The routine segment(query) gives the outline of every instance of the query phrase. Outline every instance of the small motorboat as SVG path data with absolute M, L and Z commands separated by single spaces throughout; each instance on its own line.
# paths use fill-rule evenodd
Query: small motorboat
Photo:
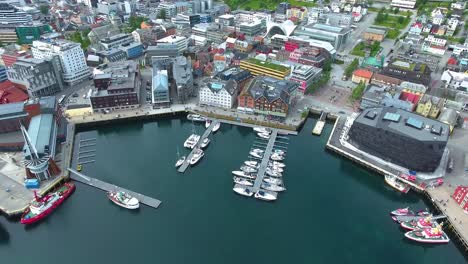
M 113 202 L 118 205 L 127 209 L 135 209 L 139 208 L 139 203 L 138 199 L 125 192 L 121 191 L 117 191 L 119 192 L 108 192 L 107 197 Z
M 265 177 L 264 176 L 263 181 L 270 184 L 278 185 L 282 185 L 283 183 L 283 181 L 282 180 L 278 178 Z
M 191 159 L 190 160 L 190 165 L 195 165 L 204 155 L 203 149 L 202 151 L 201 149 L 197 148 L 194 152 L 194 153 Z
M 279 167 L 272 166 L 268 166 L 267 169 L 271 169 L 269 170 L 274 171 L 281 173 L 285 172 L 284 171 L 284 169 Z
M 284 157 L 283 156 L 276 153 L 274 153 L 269 157 L 274 161 L 280 161 L 284 160 Z
M 184 147 L 188 148 L 193 149 L 194 147 L 198 142 L 200 138 L 200 136 L 195 134 L 191 134 L 193 135 L 190 135 L 184 143 Z
M 256 148 L 255 148 L 250 151 L 254 152 L 259 153 L 264 153 L 264 150 Z
M 252 151 L 248 153 L 250 154 L 250 155 L 255 158 L 261 159 L 263 156 L 263 154 L 259 152 L 256 152 Z
M 269 164 L 271 166 L 283 168 L 286 166 L 284 163 L 276 161 L 270 161 Z
M 282 174 L 280 172 L 274 171 L 268 168 L 266 170 L 266 174 L 273 177 L 282 177 Z
M 240 177 L 238 177 L 234 176 L 233 179 L 234 183 L 247 186 L 253 186 L 253 182 L 244 178 Z
M 448 243 L 450 240 L 447 234 L 443 231 L 442 230 L 441 225 L 436 225 L 438 226 L 434 228 L 430 228 L 419 230 L 415 230 L 405 233 L 405 237 L 411 240 L 416 241 L 422 243 Z
M 271 184 L 265 182 L 261 184 L 261 188 L 267 190 L 278 192 L 284 191 L 287 189 L 284 187 L 279 185 Z
M 205 122 L 205 128 L 207 128 L 211 125 L 212 121 L 212 120 L 207 119 Z
M 184 162 L 186 158 L 186 156 L 181 156 L 183 157 L 180 157 L 177 161 L 175 165 L 175 167 L 177 167 L 181 166 Z
M 407 183 L 402 182 L 395 177 L 390 175 L 385 175 L 385 182 L 393 188 L 403 193 L 408 193 L 408 192 L 410 189 L 410 185 L 406 184 Z
M 253 168 L 249 166 L 243 165 L 245 166 L 241 166 L 240 169 L 245 172 L 248 173 L 253 173 L 257 172 L 257 169 Z
M 220 127 L 221 123 L 222 122 L 217 121 L 216 122 L 213 127 L 212 131 L 213 133 L 218 131 Z
M 265 133 L 257 133 L 257 135 L 261 138 L 265 139 L 269 139 L 270 137 L 270 135 Z
M 272 132 L 268 129 L 263 127 L 254 127 L 253 130 L 258 133 L 263 133 L 268 134 Z
M 194 121 L 206 121 L 206 117 L 196 114 L 188 114 L 187 117 L 187 119 Z
M 258 199 L 264 200 L 267 201 L 273 201 L 277 199 L 277 193 L 275 192 L 263 190 L 260 190 L 256 192 L 254 197 Z
M 249 191 L 251 190 L 247 188 L 242 186 L 236 185 L 235 187 L 234 185 L 233 191 L 237 193 L 238 194 L 245 196 L 250 197 L 253 195 L 253 192 Z
M 256 168 L 258 168 L 258 162 L 256 161 L 245 161 L 244 164 L 251 167 Z
M 210 140 L 209 138 L 205 138 L 201 143 L 200 146 L 201 148 L 205 148 L 209 145 L 210 141 Z
M 408 207 L 404 208 L 400 208 L 395 210 L 391 212 L 392 215 L 399 216 L 410 215 L 414 215 L 413 211 Z
M 278 149 L 274 149 L 273 152 L 276 153 L 280 154 L 281 155 L 285 155 L 286 154 L 285 151 Z

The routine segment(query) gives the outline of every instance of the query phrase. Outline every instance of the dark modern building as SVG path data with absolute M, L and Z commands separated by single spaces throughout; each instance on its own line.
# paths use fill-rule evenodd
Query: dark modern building
M 438 167 L 446 146 L 450 132 L 448 125 L 435 120 L 429 119 L 413 113 L 390 107 L 383 108 L 372 108 L 364 110 L 355 120 L 348 133 L 350 143 L 361 150 L 385 160 L 414 171 L 427 172 L 433 172 Z
M 431 78 L 431 71 L 429 67 L 425 64 L 412 62 L 413 61 L 394 60 L 385 67 L 383 69 L 380 73 L 387 76 L 391 77 L 396 78 L 402 81 L 406 81 L 424 85 L 427 86 L 430 84 Z
M 139 96 L 141 84 L 138 65 L 133 61 L 122 61 L 101 65 L 101 73 L 95 74 L 94 77 L 94 83 L 95 89 L 90 98 L 93 111 L 97 112 L 101 110 L 127 109 L 139 107 Z

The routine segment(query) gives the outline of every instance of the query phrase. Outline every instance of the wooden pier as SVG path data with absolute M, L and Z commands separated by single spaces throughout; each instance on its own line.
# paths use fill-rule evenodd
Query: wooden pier
M 263 155 L 254 184 L 252 187 L 249 187 L 250 191 L 254 192 L 255 193 L 260 190 L 261 185 L 263 181 L 270 157 L 273 151 L 273 148 L 278 134 L 278 130 L 276 129 L 272 129 L 272 133 L 271 134 Z
M 179 167 L 178 172 L 183 173 L 184 173 L 189 166 L 190 165 L 190 161 L 193 156 L 194 152 L 197 148 L 200 148 L 200 145 L 203 141 L 206 138 L 210 135 L 214 127 L 214 126 L 218 121 L 214 119 L 212 119 L 212 121 L 210 125 L 205 131 L 195 146 L 186 158 L 183 164 Z
M 86 176 L 70 168 L 67 169 L 71 172 L 70 175 L 71 179 L 89 185 L 107 192 L 112 191 L 123 191 L 138 199 L 141 203 L 154 208 L 158 208 L 161 203 L 161 201 L 154 198 L 137 193 L 111 184 L 97 179 Z
M 313 129 L 312 134 L 320 136 L 323 130 L 325 124 L 326 118 L 328 114 L 327 112 L 322 111 L 319 119 L 315 125 Z

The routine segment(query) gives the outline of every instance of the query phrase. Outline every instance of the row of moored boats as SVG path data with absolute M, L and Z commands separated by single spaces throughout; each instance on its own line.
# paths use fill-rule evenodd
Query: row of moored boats
M 450 240 L 448 236 L 442 229 L 443 223 L 438 223 L 433 217 L 427 210 L 423 210 L 415 212 L 408 208 L 403 208 L 397 209 L 391 212 L 392 218 L 394 221 L 398 222 L 403 229 L 408 230 L 405 234 L 405 237 L 411 240 L 421 243 L 429 243 L 433 244 L 440 243 L 448 243 Z M 399 216 L 403 216 L 404 221 L 398 220 L 402 218 Z M 405 219 L 404 217 L 409 216 Z
M 265 154 L 265 150 L 260 148 L 252 148 L 249 153 L 251 159 L 246 161 L 241 165 L 239 170 L 232 171 L 233 176 L 234 174 L 233 180 L 235 184 L 233 191 L 241 195 L 250 197 L 253 196 L 256 198 L 268 201 L 276 200 L 278 191 L 279 192 L 287 190 L 284 186 L 282 177 L 285 169 L 285 165 L 283 161 L 286 155 L 285 151 L 278 149 L 274 149 L 272 154 L 271 154 L 267 163 L 262 181 L 260 185 L 260 189 L 254 193 L 252 190 L 256 181 L 260 167 Z M 265 128 L 256 127 L 254 130 L 260 138 L 269 139 L 271 131 Z
M 194 150 L 192 156 L 188 162 L 192 166 L 198 163 L 204 155 L 203 149 L 207 148 L 210 143 L 210 139 L 208 137 L 203 139 L 200 143 L 201 136 L 193 132 L 184 142 L 184 147 L 189 149 Z M 190 114 L 186 117 L 190 120 L 195 121 L 205 122 L 205 127 L 208 128 L 213 121 L 203 116 L 198 115 L 194 114 Z M 178 151 L 178 160 L 176 161 L 175 168 L 179 167 L 186 161 L 187 157 L 185 156 L 180 156 Z M 214 133 L 219 130 L 220 126 L 220 122 L 216 121 L 213 127 L 212 132 Z

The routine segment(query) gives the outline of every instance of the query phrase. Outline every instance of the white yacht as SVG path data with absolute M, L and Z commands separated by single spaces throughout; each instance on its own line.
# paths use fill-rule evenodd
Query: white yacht
M 270 135 L 266 133 L 257 133 L 257 135 L 261 138 L 265 139 L 269 139 L 270 137 Z
M 253 157 L 260 159 L 262 158 L 263 154 L 258 152 L 251 151 L 249 154 Z
M 201 149 L 197 148 L 194 152 L 194 153 L 191 159 L 190 158 L 190 163 L 191 165 L 195 165 L 204 155 L 204 153 Z
M 266 190 L 278 192 L 285 191 L 286 189 L 285 187 L 278 185 L 266 183 L 265 182 L 261 184 L 261 188 Z
M 258 190 L 260 191 L 256 192 L 254 197 L 262 200 L 269 201 L 273 201 L 277 199 L 277 195 L 276 192 L 262 190 Z
M 259 165 L 257 161 L 245 161 L 244 164 L 251 167 L 256 168 L 258 168 L 258 164 Z
M 270 132 L 271 131 L 266 128 L 262 127 L 254 127 L 253 129 L 255 132 L 269 134 Z
M 284 157 L 282 155 L 275 153 L 273 153 L 270 158 L 274 161 L 280 161 L 284 160 Z
M 242 177 L 250 179 L 255 179 L 256 177 L 256 175 L 244 172 L 245 171 L 232 171 L 232 174 L 236 176 Z
M 186 158 L 186 156 L 181 156 L 183 157 L 180 157 L 177 161 L 175 165 L 176 168 L 182 165 L 184 162 Z
M 267 169 L 269 169 L 269 170 L 281 173 L 285 172 L 284 171 L 284 169 L 283 168 L 274 166 L 268 165 Z
M 281 179 L 276 178 L 264 177 L 263 180 L 264 182 L 277 185 L 282 185 L 283 183 Z
M 188 148 L 193 149 L 194 147 L 198 142 L 200 138 L 200 136 L 195 134 L 191 134 L 193 135 L 190 135 L 184 143 L 184 147 Z
M 188 114 L 187 117 L 187 119 L 194 121 L 206 121 L 206 117 L 196 114 Z
M 233 179 L 234 183 L 247 186 L 253 186 L 253 182 L 244 178 L 240 177 L 235 177 L 234 175 Z
M 249 190 L 249 189 L 244 186 L 240 185 L 236 185 L 235 187 L 234 185 L 233 191 L 237 193 L 238 194 L 245 196 L 251 197 L 253 194 L 254 193 Z
M 267 164 L 270 166 L 272 166 L 276 167 L 283 168 L 286 166 L 284 163 L 276 161 L 271 161 Z
M 213 120 L 207 119 L 205 122 L 205 128 L 207 128 L 211 125 L 212 121 Z
M 243 165 L 245 166 L 241 166 L 240 169 L 245 172 L 248 173 L 252 173 L 257 172 L 257 169 L 253 168 L 249 166 Z
M 278 149 L 274 149 L 273 151 L 274 153 L 278 153 L 280 155 L 285 155 L 286 154 L 285 151 Z
M 205 138 L 201 143 L 201 145 L 200 143 L 201 148 L 205 148 L 209 145 L 210 141 L 210 140 L 209 138 Z
M 216 121 L 215 125 L 213 127 L 212 131 L 213 133 L 218 131 L 220 127 L 221 123 L 222 122 Z
M 266 174 L 273 177 L 282 177 L 282 174 L 280 172 L 274 171 L 268 168 L 266 170 Z
M 252 152 L 263 153 L 264 151 L 264 150 L 256 148 L 255 148 L 251 150 Z

